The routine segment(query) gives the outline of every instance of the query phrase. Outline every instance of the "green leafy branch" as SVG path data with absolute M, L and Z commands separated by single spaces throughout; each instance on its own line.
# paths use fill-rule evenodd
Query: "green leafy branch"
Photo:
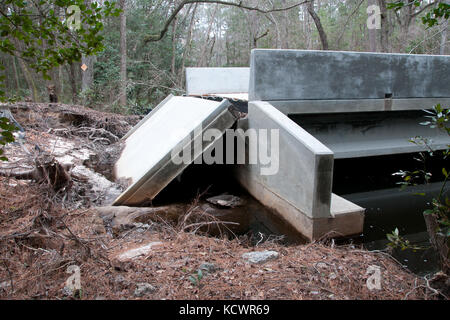
M 5 117 L 1 117 L 0 120 L 0 130 L 1 128 L 0 137 L 0 145 L 4 146 L 8 143 L 14 142 L 14 137 L 13 132 L 17 131 L 18 129 L 17 127 L 12 124 L 11 124 L 9 119 Z M 3 148 L 0 148 L 0 160 L 3 161 L 8 161 L 7 157 L 3 156 L 4 152 Z
M 416 13 L 420 13 L 425 10 L 429 8 L 431 9 L 422 17 L 422 22 L 429 27 L 432 27 L 439 24 L 439 19 L 443 18 L 444 19 L 449 19 L 450 15 L 450 4 L 443 2 L 432 2 L 424 4 L 423 0 L 416 0 L 412 1 L 408 1 L 406 4 L 404 1 L 395 1 L 387 4 L 387 8 L 397 11 L 407 6 L 414 6 L 418 8 L 422 8 Z M 434 6 L 434 8 L 431 7 Z

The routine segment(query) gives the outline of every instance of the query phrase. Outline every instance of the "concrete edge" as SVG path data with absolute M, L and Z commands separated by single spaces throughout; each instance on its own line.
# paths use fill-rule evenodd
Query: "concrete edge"
M 286 114 L 305 114 L 328 113 L 345 113 L 368 112 L 393 111 L 403 111 L 416 110 L 431 109 L 436 105 L 440 103 L 442 105 L 450 105 L 450 98 L 421 98 L 399 99 L 365 99 L 343 100 L 275 100 L 267 101 L 283 113 Z
M 148 114 L 136 125 L 124 136 L 120 139 L 122 140 L 126 140 L 127 139 L 135 132 L 150 118 L 161 108 L 171 99 L 175 96 L 171 94 L 168 96 L 154 108 L 153 108 L 149 114 Z

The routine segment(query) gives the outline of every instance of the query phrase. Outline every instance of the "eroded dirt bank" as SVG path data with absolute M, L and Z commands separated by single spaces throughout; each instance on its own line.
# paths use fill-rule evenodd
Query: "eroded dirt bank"
M 221 235 L 228 225 L 221 225 L 208 214 L 201 210 L 198 199 L 161 208 L 157 210 L 137 211 L 123 215 L 112 209 L 95 209 L 106 205 L 122 191 L 125 187 L 113 181 L 111 168 L 121 150 L 120 139 L 140 119 L 98 112 L 78 106 L 21 103 L 10 107 L 15 118 L 26 130 L 25 137 L 5 148 L 9 161 L 0 164 L 0 298 L 6 299 L 437 299 L 438 295 L 425 280 L 407 271 L 385 253 L 368 252 L 352 245 L 337 247 L 330 242 L 290 246 L 281 245 L 277 239 L 255 242 L 249 235 L 231 236 Z M 61 178 L 57 171 L 46 171 L 40 176 L 32 175 L 37 163 L 48 163 L 41 159 L 51 159 L 62 166 L 68 177 Z M 73 290 L 67 286 L 67 280 L 72 274 L 66 272 L 71 265 L 80 269 L 81 290 Z M 371 290 L 367 287 L 370 267 L 377 267 L 381 272 L 381 290 Z M 216 237 L 209 237 L 202 233 L 211 227 L 217 228 Z M 256 256 L 244 254 L 257 252 Z

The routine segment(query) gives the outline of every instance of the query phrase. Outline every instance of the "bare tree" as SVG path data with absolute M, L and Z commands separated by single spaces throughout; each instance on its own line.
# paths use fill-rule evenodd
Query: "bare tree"
M 314 9 L 314 0 L 310 0 L 312 1 L 308 2 L 307 9 L 313 20 L 319 33 L 319 35 L 323 50 L 329 50 L 329 46 L 327 36 L 325 32 L 322 24 L 320 18 Z
M 121 58 L 120 67 L 120 97 L 119 102 L 121 106 L 127 106 L 127 59 L 126 24 L 126 0 L 120 0 L 119 3 L 120 8 L 122 11 L 120 15 L 120 54 Z
M 256 11 L 264 14 L 272 12 L 280 12 L 292 9 L 315 0 L 304 0 L 292 5 L 285 7 L 280 8 L 264 9 L 260 7 L 256 6 L 251 6 L 243 4 L 243 1 L 235 2 L 230 1 L 210 0 L 184 0 L 174 9 L 169 17 L 166 21 L 163 28 L 160 32 L 155 34 L 151 34 L 144 38 L 144 43 L 147 43 L 151 41 L 159 41 L 164 37 L 168 30 L 170 25 L 174 21 L 178 14 L 186 5 L 194 3 L 201 3 L 216 4 L 230 6 L 252 11 Z
M 377 29 L 373 28 L 370 28 L 368 32 L 369 36 L 369 48 L 370 52 L 376 52 L 377 50 Z M 368 0 L 368 6 L 374 6 L 376 2 L 376 0 Z
M 441 55 L 445 55 L 446 51 L 447 38 L 448 26 L 448 20 L 446 20 L 442 23 L 443 27 L 443 28 L 441 36 L 440 49 L 440 53 Z

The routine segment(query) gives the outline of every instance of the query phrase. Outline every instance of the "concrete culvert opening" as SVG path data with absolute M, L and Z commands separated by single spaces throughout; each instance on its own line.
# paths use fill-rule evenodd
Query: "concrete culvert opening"
M 184 222 L 184 226 L 190 225 L 182 219 L 191 214 L 191 226 L 183 231 L 196 231 L 213 236 L 225 236 L 231 239 L 237 237 L 242 239 L 247 238 L 250 244 L 254 245 L 269 241 L 276 241 L 283 244 L 295 244 L 307 242 L 304 238 L 284 220 L 249 194 L 233 177 L 233 166 L 221 165 L 198 165 L 192 164 L 180 176 L 169 184 L 150 204 L 155 207 L 168 206 L 174 203 L 182 203 L 187 204 L 185 213 L 180 216 L 176 223 Z

